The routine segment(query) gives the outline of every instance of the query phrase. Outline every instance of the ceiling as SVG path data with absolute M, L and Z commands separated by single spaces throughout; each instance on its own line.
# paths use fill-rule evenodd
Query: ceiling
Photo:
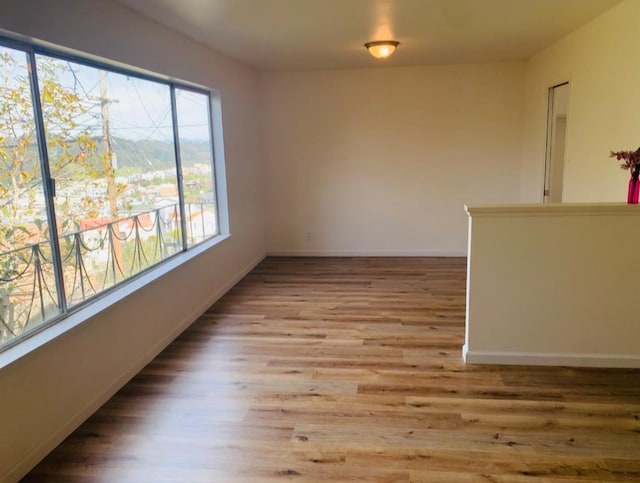
M 121 3 L 218 51 L 261 70 L 303 70 L 367 67 L 379 65 L 410 65 L 501 62 L 526 59 L 615 5 L 622 0 L 178 0 L 116 0 Z M 401 43 L 394 56 L 384 61 L 376 60 L 367 55 L 363 45 L 366 41 L 396 39 Z

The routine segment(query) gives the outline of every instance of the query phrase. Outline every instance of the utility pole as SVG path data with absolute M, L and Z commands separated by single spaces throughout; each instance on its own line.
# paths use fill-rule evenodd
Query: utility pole
M 109 106 L 112 101 L 107 96 L 107 85 L 106 72 L 103 70 L 99 70 L 100 90 L 101 115 L 102 127 L 102 134 L 103 150 L 106 162 L 108 162 L 107 179 L 107 191 L 112 220 L 115 221 L 118 217 L 117 196 L 115 182 L 115 170 L 112 163 L 113 152 L 111 147 L 110 130 L 110 115 Z
M 99 70 L 99 79 L 102 131 L 102 140 L 105 163 L 109 163 L 106 167 L 107 194 L 110 208 L 112 223 L 118 221 L 118 212 L 117 195 L 115 179 L 115 169 L 113 165 L 113 153 L 111 145 L 110 130 L 110 113 L 109 109 L 110 105 L 113 101 L 107 97 L 107 83 L 106 72 L 103 70 Z M 117 238 L 120 234 L 118 224 L 112 225 L 113 229 L 113 252 L 115 261 L 124 273 L 124 268 L 122 264 L 122 250 L 121 241 Z M 114 273 L 114 283 L 116 282 Z

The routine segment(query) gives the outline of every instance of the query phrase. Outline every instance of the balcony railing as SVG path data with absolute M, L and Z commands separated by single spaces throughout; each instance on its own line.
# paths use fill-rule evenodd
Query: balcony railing
M 176 253 L 183 250 L 179 205 L 170 205 L 102 224 L 99 220 L 84 223 L 84 229 L 60 236 L 59 241 L 65 304 L 67 308 L 71 308 L 99 294 Z M 29 245 L 0 254 L 0 346 L 60 314 L 60 302 L 56 287 L 56 279 L 50 241 Z M 214 204 L 199 203 L 185 205 L 187 245 L 192 245 L 212 236 L 217 233 Z

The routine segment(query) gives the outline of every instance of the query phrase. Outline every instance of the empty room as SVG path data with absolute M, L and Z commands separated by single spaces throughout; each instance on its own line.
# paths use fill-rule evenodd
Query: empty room
M 201 482 L 342 481 L 401 482 L 575 482 L 640 481 L 640 319 L 638 308 L 640 217 L 640 0 L 3 0 L 0 26 L 0 482 Z

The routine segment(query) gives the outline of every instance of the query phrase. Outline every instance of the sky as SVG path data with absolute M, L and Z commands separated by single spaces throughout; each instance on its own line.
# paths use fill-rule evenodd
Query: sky
M 173 142 L 170 90 L 168 85 L 114 72 L 106 72 L 106 97 L 109 101 L 110 129 L 113 136 L 134 140 L 150 139 L 167 142 Z M 178 122 L 180 137 L 192 140 L 205 141 L 209 139 L 208 110 L 207 97 L 203 94 L 177 89 L 176 94 L 178 110 Z M 54 61 L 64 73 L 60 78 L 63 85 L 74 90 L 95 102 L 92 111 L 95 125 L 100 125 L 100 101 L 103 96 L 101 92 L 99 70 L 96 68 L 37 55 L 37 61 Z
M 41 82 L 43 76 L 41 72 L 45 66 L 56 65 L 59 82 L 65 87 L 76 92 L 87 101 L 90 113 L 77 120 L 83 128 L 88 128 L 98 135 L 102 134 L 101 111 L 101 99 L 104 97 L 111 101 L 109 105 L 110 131 L 112 136 L 137 141 L 148 139 L 170 143 L 173 141 L 170 89 L 167 84 L 151 81 L 134 76 L 111 72 L 106 72 L 105 93 L 101 92 L 99 69 L 38 54 L 36 60 Z M 208 109 L 208 99 L 206 95 L 177 88 L 176 95 L 179 134 L 181 138 L 196 141 L 208 141 L 210 136 Z M 18 63 L 18 67 L 9 75 L 27 77 L 26 56 L 24 52 L 0 46 L 0 54 L 9 53 Z

